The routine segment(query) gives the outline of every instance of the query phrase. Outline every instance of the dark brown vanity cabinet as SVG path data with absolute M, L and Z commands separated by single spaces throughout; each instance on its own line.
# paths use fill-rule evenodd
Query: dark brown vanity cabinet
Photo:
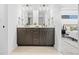
M 40 41 L 39 40 L 40 38 L 39 29 L 33 29 L 33 43 L 31 44 L 36 45 L 40 45 Z
M 26 41 L 25 43 L 26 35 L 26 29 L 24 28 L 20 29 L 17 29 L 17 43 L 23 45 L 25 45 Z
M 53 28 L 43 28 L 41 29 L 40 30 L 40 45 L 47 46 L 53 46 L 55 42 L 55 35 L 54 37 L 55 33 L 55 29 Z
M 42 46 L 46 45 L 47 33 L 46 28 L 42 28 L 41 30 L 40 28 L 40 34 L 39 32 L 40 36 L 40 45 L 44 45 Z
M 29 46 L 34 45 L 39 45 L 40 44 L 39 41 L 40 37 L 39 39 L 39 29 L 31 28 L 17 28 L 17 44 L 20 45 L 28 46 L 31 45 Z
M 54 38 L 55 33 L 55 29 L 53 28 L 17 28 L 17 43 L 20 47 L 21 45 L 24 46 L 29 46 L 27 45 L 34 46 L 53 46 L 55 42 L 55 36 Z
M 31 29 L 22 28 L 18 28 L 17 31 L 17 41 L 18 45 L 32 45 L 32 33 Z
M 46 40 L 46 45 L 48 45 L 51 46 L 49 45 L 53 46 L 55 42 L 55 29 L 53 28 L 54 29 L 51 28 L 49 29 L 47 29 Z
M 26 35 L 24 36 L 26 36 L 24 40 L 25 40 L 25 45 L 32 45 L 33 35 L 32 37 L 33 33 L 32 29 L 28 29 L 30 28 L 26 29 L 26 33 L 25 31 Z

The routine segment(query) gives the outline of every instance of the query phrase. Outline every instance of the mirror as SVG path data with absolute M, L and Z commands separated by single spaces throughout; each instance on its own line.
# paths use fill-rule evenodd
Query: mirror
M 40 5 L 42 6 L 38 5 L 38 7 L 37 7 L 33 5 L 23 5 L 22 7 L 21 5 L 20 16 L 18 18 L 18 25 L 21 26 L 26 26 L 30 25 L 34 26 L 32 25 L 36 26 L 45 27 L 49 27 L 51 24 L 51 27 L 53 27 L 52 22 L 52 20 L 50 16 L 50 11 L 48 7 L 49 6 L 42 5 L 44 6 Z
M 32 25 L 33 23 L 33 11 L 28 11 L 27 16 L 27 22 L 28 20 L 27 25 Z
M 45 27 L 45 11 L 41 10 L 39 10 L 39 14 L 38 12 L 39 16 L 38 19 L 39 17 L 38 21 L 39 25 L 43 25 L 42 26 L 44 25 Z

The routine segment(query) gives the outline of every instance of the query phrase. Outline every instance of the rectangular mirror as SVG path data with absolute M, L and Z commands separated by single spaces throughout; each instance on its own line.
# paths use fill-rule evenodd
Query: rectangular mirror
M 33 11 L 28 11 L 27 16 L 28 16 L 27 20 L 28 19 L 27 25 L 32 25 L 33 23 Z
M 39 13 L 38 20 L 39 25 L 45 25 L 45 11 L 39 11 L 38 15 Z

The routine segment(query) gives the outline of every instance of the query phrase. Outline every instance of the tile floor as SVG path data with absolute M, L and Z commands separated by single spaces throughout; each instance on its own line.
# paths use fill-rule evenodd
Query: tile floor
M 67 38 L 62 38 L 62 54 L 67 55 L 79 55 L 79 50 L 77 42 L 75 42 Z
M 11 54 L 12 55 L 61 55 L 56 49 L 52 47 L 42 46 L 20 46 L 14 50 Z

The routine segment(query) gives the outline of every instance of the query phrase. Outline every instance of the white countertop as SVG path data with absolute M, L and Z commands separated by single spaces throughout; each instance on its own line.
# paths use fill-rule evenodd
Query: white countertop
M 17 28 L 56 28 L 54 26 L 50 27 L 52 26 L 17 26 Z

